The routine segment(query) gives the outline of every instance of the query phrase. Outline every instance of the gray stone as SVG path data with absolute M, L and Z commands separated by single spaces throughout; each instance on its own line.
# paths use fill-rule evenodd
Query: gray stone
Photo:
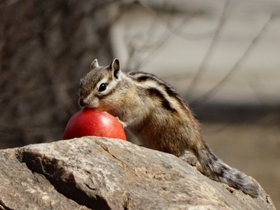
M 226 185 L 211 180 L 183 160 L 172 155 L 144 148 L 121 140 L 92 137 L 84 137 L 77 139 L 60 141 L 52 143 L 31 145 L 16 149 L 4 150 L 0 152 L 2 168 L 0 172 L 1 180 L 6 180 L 4 186 L 0 186 L 0 210 L 2 205 L 4 209 L 50 209 L 53 202 L 53 209 L 130 209 L 193 209 L 252 209 L 256 210 L 275 209 L 269 196 L 263 191 L 256 200 L 238 190 L 230 188 Z M 56 203 L 59 195 L 62 202 Z M 9 185 L 9 179 L 15 180 Z M 9 196 L 4 192 L 12 192 Z M 18 203 L 13 205 L 12 199 Z M 63 206 L 64 201 L 69 206 Z
M 59 193 L 51 183 L 41 174 L 36 173 L 31 171 L 27 168 L 25 163 L 19 162 L 15 154 L 19 149 L 9 149 L 5 150 L 0 150 L 0 209 L 14 209 L 16 210 L 31 209 L 33 210 L 56 209 L 64 210 L 75 209 L 85 210 L 89 208 L 78 204 L 74 201 L 70 199 Z

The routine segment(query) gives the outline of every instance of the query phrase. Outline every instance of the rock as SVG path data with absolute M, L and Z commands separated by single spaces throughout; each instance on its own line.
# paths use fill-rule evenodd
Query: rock
M 13 209 L 17 210 L 22 209 L 30 209 L 34 210 L 49 209 L 59 209 L 63 210 L 76 209 L 85 210 L 90 208 L 77 204 L 75 201 L 69 199 L 63 195 L 59 193 L 51 183 L 41 174 L 32 171 L 28 169 L 25 163 L 21 163 L 16 157 L 16 153 L 22 149 L 8 149 L 6 150 L 0 150 L 0 209 Z
M 257 200 L 237 190 L 230 188 L 226 185 L 211 180 L 183 160 L 172 155 L 137 146 L 125 141 L 94 137 L 84 137 L 78 139 L 42 144 L 31 145 L 19 148 L 0 151 L 0 176 L 1 180 L 0 193 L 0 209 L 111 209 L 115 210 L 124 209 L 217 209 L 250 209 L 259 210 L 275 208 L 269 196 L 263 190 Z

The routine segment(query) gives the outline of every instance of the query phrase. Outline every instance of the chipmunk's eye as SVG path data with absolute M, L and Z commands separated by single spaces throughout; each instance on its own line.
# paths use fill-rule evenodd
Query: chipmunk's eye
M 101 92 L 105 90 L 106 90 L 106 88 L 108 84 L 106 83 L 101 83 L 101 85 L 100 85 L 98 90 Z

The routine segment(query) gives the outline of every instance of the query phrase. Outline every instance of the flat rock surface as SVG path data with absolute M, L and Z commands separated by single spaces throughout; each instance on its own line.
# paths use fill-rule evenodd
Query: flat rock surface
M 172 155 L 137 146 L 125 141 L 93 137 L 84 137 L 78 139 L 42 144 L 31 145 L 19 148 L 0 151 L 0 178 L 1 182 L 0 191 L 0 209 L 117 209 L 226 209 L 275 209 L 269 196 L 263 191 L 256 200 L 238 190 L 234 190 L 226 185 L 211 180 L 199 172 L 193 167 L 181 159 Z

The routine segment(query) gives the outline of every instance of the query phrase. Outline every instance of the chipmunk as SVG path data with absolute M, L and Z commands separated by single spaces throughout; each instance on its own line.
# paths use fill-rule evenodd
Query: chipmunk
M 80 81 L 79 96 L 79 103 L 81 107 L 94 108 L 101 111 L 106 111 L 117 118 L 123 123 L 124 127 L 137 136 L 143 145 L 146 147 L 180 156 L 187 150 L 191 151 L 197 158 L 203 170 L 207 174 L 214 180 L 225 183 L 231 187 L 242 190 L 246 194 L 254 198 L 258 197 L 259 191 L 259 185 L 243 173 L 227 165 L 223 162 L 212 152 L 203 139 L 200 132 L 200 126 L 186 103 L 170 85 L 152 74 L 143 72 L 132 72 L 127 74 L 121 71 L 119 60 L 115 58 L 109 66 L 99 66 L 96 58 L 91 65 L 91 71 Z

